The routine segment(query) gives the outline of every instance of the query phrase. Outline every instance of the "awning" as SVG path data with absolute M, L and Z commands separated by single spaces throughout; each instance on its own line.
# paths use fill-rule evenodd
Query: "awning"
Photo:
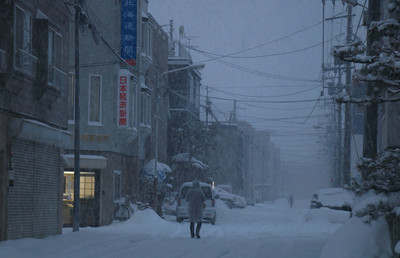
M 9 125 L 9 129 L 11 137 L 16 137 L 21 139 L 25 139 L 30 141 L 39 142 L 50 145 L 54 145 L 59 147 L 63 147 L 71 138 L 71 133 L 65 130 L 58 129 L 50 126 L 41 122 L 35 120 L 29 119 L 12 118 Z
M 107 164 L 107 158 L 103 156 L 95 155 L 80 155 L 80 168 L 85 169 L 102 169 L 106 168 Z M 69 168 L 74 168 L 74 154 L 62 154 L 62 156 L 66 161 L 68 169 Z
M 167 173 L 171 173 L 172 172 L 171 168 L 167 165 L 163 163 L 157 162 L 157 176 L 159 180 L 164 181 Z M 152 159 L 144 165 L 143 170 L 143 174 L 149 176 L 155 176 L 155 161 L 156 160 Z

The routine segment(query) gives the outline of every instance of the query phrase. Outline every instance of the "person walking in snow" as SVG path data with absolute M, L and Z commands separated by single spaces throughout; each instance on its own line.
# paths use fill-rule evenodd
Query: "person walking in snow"
M 292 195 L 293 194 L 291 194 L 288 200 L 289 204 L 290 204 L 290 208 L 292 208 L 293 207 L 294 199 Z
M 193 239 L 195 235 L 194 232 L 194 227 L 195 223 L 197 223 L 196 230 L 196 237 L 200 239 L 200 229 L 202 225 L 202 218 L 204 206 L 204 201 L 205 203 L 206 198 L 203 192 L 200 187 L 200 184 L 198 180 L 194 180 L 192 184 L 192 188 L 187 192 L 186 196 L 186 200 L 188 203 L 188 209 L 190 225 L 190 230 L 191 236 Z

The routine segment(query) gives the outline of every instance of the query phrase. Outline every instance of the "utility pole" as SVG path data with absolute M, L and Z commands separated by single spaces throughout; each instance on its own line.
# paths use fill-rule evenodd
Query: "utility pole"
M 337 176 L 337 186 L 341 186 L 342 184 L 343 167 L 342 164 L 343 155 L 342 134 L 342 105 L 340 102 L 338 105 L 338 112 L 337 110 L 338 118 L 337 125 L 338 123 L 338 137 L 337 141 L 338 151 L 338 164 L 337 169 L 338 167 Z M 342 87 L 340 82 L 340 88 Z
M 73 220 L 73 232 L 79 231 L 79 225 L 80 203 L 80 105 L 79 101 L 80 97 L 79 88 L 79 74 L 80 70 L 79 55 L 79 20 L 81 11 L 80 4 L 79 0 L 75 5 L 75 100 L 75 126 L 74 149 L 74 190 L 73 213 L 74 213 Z
M 154 164 L 154 212 L 155 210 L 158 214 L 158 151 L 159 131 L 159 103 L 160 99 L 159 92 L 159 86 L 160 76 L 158 71 L 157 78 L 156 94 L 156 117 L 155 126 L 156 128 L 155 137 Z
M 231 114 L 230 121 L 233 122 L 237 122 L 237 117 L 236 113 L 237 107 L 236 109 L 237 105 L 237 100 L 234 100 L 233 106 L 233 110 Z
M 209 95 L 208 86 L 207 84 L 206 91 L 206 126 L 208 126 L 208 119 L 209 107 L 210 109 L 209 104 L 210 104 L 209 99 Z
M 322 0 L 323 7 L 322 16 L 322 82 L 323 86 L 322 91 L 324 91 L 325 87 L 325 63 L 324 65 L 325 59 L 325 39 L 325 0 Z
M 261 198 L 263 204 L 264 202 L 264 196 L 265 180 L 265 159 L 266 161 L 265 152 L 265 147 L 262 147 L 262 156 L 263 154 L 262 161 L 262 172 L 261 177 L 262 175 L 261 182 Z
M 363 148 L 363 157 L 375 159 L 376 158 L 377 152 L 377 117 L 378 109 L 376 103 L 371 103 L 366 106 L 364 122 Z M 379 20 L 380 14 L 380 0 L 369 0 L 368 3 L 368 13 L 370 18 L 370 22 Z M 367 55 L 374 55 L 371 49 L 372 43 L 378 39 L 378 34 L 375 32 L 367 34 Z M 367 91 L 367 96 L 374 96 L 378 93 L 375 92 L 375 86 L 373 82 L 368 82 Z
M 350 152 L 351 146 L 350 147 L 351 139 L 351 122 L 350 103 L 345 103 L 345 124 L 344 139 L 343 168 L 342 181 L 342 185 L 349 184 L 350 182 L 350 158 L 351 150 Z M 352 40 L 352 32 L 353 34 L 352 25 L 352 11 L 353 7 L 348 4 L 347 27 L 347 32 L 346 41 L 347 45 L 350 45 Z M 346 61 L 346 82 L 345 89 L 347 94 L 350 95 L 351 93 L 351 63 Z

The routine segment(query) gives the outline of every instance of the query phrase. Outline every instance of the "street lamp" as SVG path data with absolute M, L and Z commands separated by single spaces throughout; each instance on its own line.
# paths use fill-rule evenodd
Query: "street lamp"
M 155 138 L 154 170 L 154 184 L 155 188 L 154 199 L 154 207 L 155 211 L 157 211 L 158 201 L 157 197 L 158 195 L 158 181 L 157 177 L 158 169 L 158 137 L 158 133 L 159 107 L 159 101 L 161 98 L 160 99 L 159 92 L 160 76 L 164 76 L 166 74 L 192 69 L 191 70 L 201 69 L 205 67 L 205 64 L 199 63 L 198 64 L 194 64 L 179 68 L 165 71 L 157 76 L 156 100 L 156 130 L 155 134 L 156 140 Z

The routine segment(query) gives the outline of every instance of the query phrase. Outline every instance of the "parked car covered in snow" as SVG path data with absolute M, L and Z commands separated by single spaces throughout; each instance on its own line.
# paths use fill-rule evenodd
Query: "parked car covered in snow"
M 217 199 L 220 199 L 225 202 L 228 207 L 231 208 L 245 208 L 247 204 L 247 202 L 245 198 L 241 196 L 234 194 L 228 192 L 224 190 L 217 186 L 217 187 L 214 188 L 215 194 Z
M 343 210 L 351 212 L 352 211 L 352 207 L 355 197 L 354 193 L 345 189 L 341 188 L 327 188 L 321 189 L 315 192 L 311 201 L 311 209 L 319 208 L 324 207 L 337 210 Z
M 203 212 L 203 220 L 211 222 L 214 225 L 216 221 L 216 217 L 215 200 L 214 193 L 212 190 L 212 185 L 204 183 L 200 183 L 201 190 L 202 190 L 206 198 L 205 205 Z M 186 202 L 186 195 L 188 190 L 192 188 L 192 182 L 185 182 L 181 187 L 179 192 L 177 196 L 176 219 L 177 222 L 181 222 L 185 219 L 189 219 L 188 208 L 188 202 Z

